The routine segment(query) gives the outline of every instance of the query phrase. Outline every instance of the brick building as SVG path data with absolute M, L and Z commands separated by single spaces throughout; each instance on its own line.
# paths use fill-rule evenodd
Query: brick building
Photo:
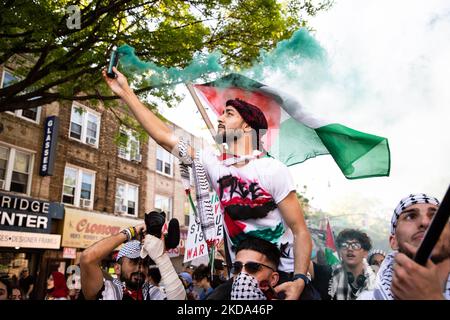
M 70 265 L 77 264 L 82 250 L 102 238 L 118 232 L 121 228 L 141 223 L 145 213 L 156 207 L 165 210 L 169 218 L 177 218 L 181 224 L 182 239 L 186 237 L 189 213 L 189 206 L 185 197 L 178 167 L 178 160 L 161 148 L 150 138 L 145 141 L 139 141 L 131 130 L 120 126 L 116 116 L 120 110 L 111 111 L 100 104 L 96 106 L 85 103 L 56 102 L 39 108 L 0 113 L 0 275 L 18 275 L 26 266 L 36 278 L 37 298 L 43 298 L 46 278 L 52 270 L 58 270 L 65 273 Z M 0 68 L 0 87 L 7 86 L 14 78 L 13 68 Z M 176 267 L 180 266 L 183 252 L 183 239 L 180 247 L 170 252 Z M 171 127 L 191 139 L 196 138 L 169 122 Z M 106 269 L 111 268 L 112 256 L 103 264 Z

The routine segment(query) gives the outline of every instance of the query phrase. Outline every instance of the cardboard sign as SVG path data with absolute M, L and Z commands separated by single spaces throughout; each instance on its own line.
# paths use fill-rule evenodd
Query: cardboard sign
M 207 245 L 203 235 L 199 221 L 196 220 L 195 214 L 191 213 L 189 220 L 189 225 L 187 238 L 185 246 L 185 253 L 183 263 L 185 263 L 197 258 L 207 255 L 208 253 Z M 223 238 L 223 217 L 218 197 L 215 193 L 211 193 L 211 203 L 213 207 L 214 213 L 214 219 L 216 232 L 215 233 L 215 238 L 217 245 L 221 242 Z

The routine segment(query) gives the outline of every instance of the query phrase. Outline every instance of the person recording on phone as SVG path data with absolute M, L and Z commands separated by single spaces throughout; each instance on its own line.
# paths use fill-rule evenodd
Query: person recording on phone
M 149 266 L 154 263 L 160 270 L 162 282 L 166 290 L 167 300 L 183 300 L 187 297 L 184 288 L 164 248 L 164 241 L 150 234 L 146 234 L 142 244 L 138 240 L 146 230 L 146 224 L 142 224 L 127 228 L 115 235 L 102 239 L 83 251 L 80 261 L 82 294 L 86 300 L 151 300 L 150 283 L 146 282 Z M 116 248 L 123 244 L 115 260 L 120 264 L 120 281 L 125 285 L 120 285 L 101 269 L 101 261 L 107 257 Z
M 365 300 L 450 300 L 450 225 L 447 221 L 439 239 L 433 249 L 425 266 L 420 265 L 413 260 L 428 228 L 440 204 L 438 200 L 425 194 L 412 194 L 402 199 L 395 209 L 391 221 L 391 234 L 389 240 L 391 247 L 394 251 L 387 255 L 380 267 L 378 273 L 374 290 L 364 292 L 358 299 Z
M 204 145 L 195 148 L 186 140 L 177 136 L 169 127 L 142 103 L 130 87 L 125 76 L 113 66 L 112 71 L 118 76 L 112 80 L 103 69 L 104 80 L 113 92 L 127 104 L 137 120 L 157 144 L 180 159 L 182 164 L 193 168 L 197 196 L 206 204 L 199 206 L 201 213 L 208 214 L 209 184 L 218 193 L 226 230 L 234 230 L 225 234 L 230 261 L 235 261 L 235 249 L 241 240 L 249 235 L 255 235 L 276 245 L 282 252 L 279 268 L 280 284 L 275 290 L 286 294 L 286 299 L 295 300 L 300 297 L 309 284 L 307 275 L 312 247 L 312 240 L 304 218 L 304 214 L 296 195 L 293 179 L 286 165 L 266 153 L 263 149 L 261 139 L 263 134 L 268 128 L 268 122 L 262 110 L 258 107 L 236 97 L 226 101 L 223 106 L 223 114 L 219 116 L 215 140 L 217 144 L 229 146 L 219 158 L 212 147 Z M 233 189 L 236 183 L 242 191 L 238 195 Z

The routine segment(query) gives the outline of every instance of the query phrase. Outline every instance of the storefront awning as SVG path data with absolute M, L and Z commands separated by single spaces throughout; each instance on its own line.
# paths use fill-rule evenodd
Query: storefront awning
M 5 230 L 0 230 L 0 247 L 16 247 L 25 248 L 48 249 L 60 249 L 61 235 L 40 233 L 22 232 L 9 231 Z

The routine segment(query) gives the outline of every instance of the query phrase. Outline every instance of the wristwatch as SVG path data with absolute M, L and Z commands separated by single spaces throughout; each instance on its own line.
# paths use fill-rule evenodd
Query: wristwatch
M 292 277 L 292 281 L 294 281 L 298 279 L 302 279 L 305 283 L 305 285 L 308 285 L 310 283 L 310 279 L 304 274 L 298 273 L 299 274 L 294 274 L 293 279 Z

